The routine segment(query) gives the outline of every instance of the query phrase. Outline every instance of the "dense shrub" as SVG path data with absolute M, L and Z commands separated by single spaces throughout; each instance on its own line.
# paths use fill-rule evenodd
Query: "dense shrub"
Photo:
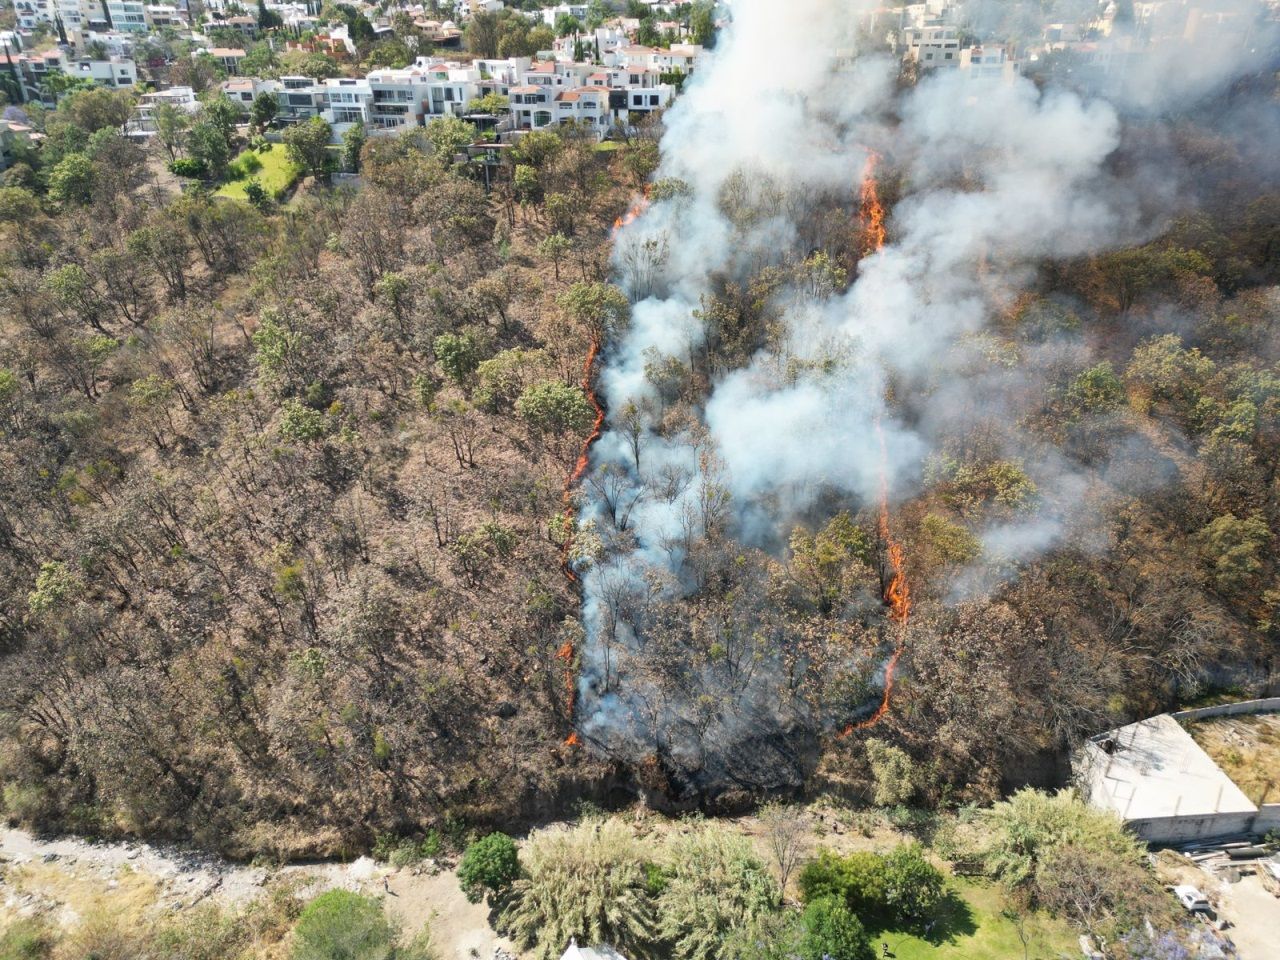
M 843 903 L 866 923 L 876 928 L 907 927 L 927 918 L 938 906 L 944 895 L 945 882 L 942 873 L 928 861 L 919 844 L 902 845 L 887 855 L 859 851 L 843 857 L 824 850 L 800 872 L 799 883 L 803 900 L 809 904 L 825 898 L 834 898 Z
M 294 932 L 293 960 L 390 960 L 394 955 L 395 932 L 378 900 L 343 890 L 331 890 L 312 900 L 303 911 Z
M 776 884 L 746 838 L 718 824 L 707 824 L 687 834 L 673 838 L 665 852 L 666 881 L 657 902 L 660 937 L 672 944 L 672 955 L 683 960 L 712 960 L 719 956 L 726 940 L 775 908 L 780 896 Z
M 503 833 L 493 833 L 470 845 L 465 852 L 458 869 L 458 879 L 470 902 L 479 902 L 486 894 L 492 899 L 503 892 L 516 880 L 520 873 L 519 855 L 513 840 Z
M 797 952 L 801 960 L 871 960 L 875 955 L 868 934 L 856 915 L 839 899 L 832 897 L 822 897 L 808 904 L 801 918 L 802 931 Z
M 592 820 L 569 829 L 544 830 L 532 836 L 524 852 L 526 876 L 512 884 L 511 902 L 502 919 L 512 938 L 524 948 L 533 948 L 536 960 L 549 960 L 558 956 L 573 935 L 587 943 L 610 943 L 627 957 L 647 955 L 654 936 L 655 918 L 645 867 L 648 858 L 628 827 L 616 820 Z
M 184 157 L 173 160 L 169 165 L 169 169 L 174 175 L 186 178 L 201 179 L 207 177 L 207 169 L 205 164 L 202 160 L 192 157 Z

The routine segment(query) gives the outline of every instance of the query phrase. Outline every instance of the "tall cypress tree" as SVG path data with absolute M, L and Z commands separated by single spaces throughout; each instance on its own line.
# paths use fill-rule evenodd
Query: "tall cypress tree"
M 6 85 L 11 87 L 11 96 L 19 103 L 26 103 L 25 91 L 7 41 L 6 39 L 3 43 L 4 52 L 8 68 L 8 81 Z

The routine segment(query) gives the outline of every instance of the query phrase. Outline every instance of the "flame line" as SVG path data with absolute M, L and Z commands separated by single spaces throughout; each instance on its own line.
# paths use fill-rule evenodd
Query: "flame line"
M 589 466 L 591 450 L 602 434 L 605 418 L 605 411 L 594 388 L 595 367 L 602 345 L 600 332 L 593 332 L 583 367 L 581 386 L 594 408 L 595 416 L 591 431 L 584 441 L 574 467 L 565 479 L 562 496 L 563 514 L 565 522 L 565 538 L 561 548 L 561 571 L 572 586 L 577 587 L 581 581 L 573 567 L 571 555 L 574 539 L 575 515 L 574 494 Z M 567 679 L 566 713 L 572 724 L 576 709 L 577 689 L 576 675 L 572 668 L 575 651 L 571 641 L 566 641 L 556 653 L 557 659 L 563 660 L 568 668 Z M 615 220 L 612 235 L 634 222 L 645 212 L 649 203 L 650 185 L 646 185 L 642 196 L 624 214 Z M 568 746 L 576 746 L 581 742 L 577 730 L 572 730 L 564 742 Z
M 561 548 L 561 569 L 567 580 L 576 587 L 580 581 L 573 567 L 570 555 L 574 540 L 575 509 L 574 494 L 589 466 L 591 449 L 602 434 L 605 417 L 605 411 L 594 389 L 595 366 L 601 349 L 600 335 L 594 332 L 584 362 L 581 386 L 596 412 L 591 431 L 584 441 L 574 467 L 565 479 L 562 496 L 563 514 L 565 521 L 565 538 Z M 567 715 L 572 723 L 576 707 L 576 676 L 573 669 L 574 647 L 572 641 L 566 641 L 556 653 L 556 658 L 565 661 L 568 668 L 567 681 Z M 576 730 L 571 732 L 565 741 L 565 745 L 574 746 L 580 742 Z
M 882 599 L 889 606 L 888 616 L 896 628 L 895 647 L 885 666 L 884 683 L 881 701 L 873 713 L 864 720 L 849 724 L 838 734 L 842 739 L 856 730 L 869 728 L 878 723 L 890 710 L 897 664 L 904 650 L 911 610 L 910 586 L 905 573 L 906 560 L 904 547 L 893 535 L 890 523 L 887 444 L 881 421 L 877 416 L 874 426 L 880 449 L 878 531 L 880 539 L 886 546 L 891 575 L 888 584 L 883 587 Z M 860 191 L 860 215 L 864 238 L 864 257 L 880 250 L 886 241 L 885 212 L 879 196 L 875 171 L 880 156 L 869 151 L 863 170 Z

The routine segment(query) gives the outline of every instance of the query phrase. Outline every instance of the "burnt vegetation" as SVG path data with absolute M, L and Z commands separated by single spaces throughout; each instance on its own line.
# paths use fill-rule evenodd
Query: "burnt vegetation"
M 566 746 L 581 630 L 577 589 L 561 571 L 565 546 L 583 569 L 594 559 L 591 530 L 571 531 L 561 498 L 596 414 L 580 383 L 590 344 L 626 322 L 609 275 L 609 228 L 653 172 L 657 147 L 645 138 L 610 153 L 570 134 L 532 133 L 493 188 L 416 134 L 366 144 L 359 190 L 309 185 L 281 209 L 162 189 L 153 159 L 107 130 L 83 128 L 79 167 L 52 153 L 0 187 L 0 777 L 5 815 L 38 827 L 187 838 L 231 853 L 332 854 L 443 822 L 498 823 L 550 811 L 566 796 L 617 774 L 586 747 Z M 1041 265 L 1030 287 L 967 352 L 968 375 L 988 382 L 993 403 L 955 410 L 918 490 L 892 514 L 914 603 L 891 710 L 875 729 L 915 762 L 907 798 L 929 804 L 993 799 L 1012 782 L 1053 781 L 1062 749 L 1082 733 L 1163 707 L 1208 685 L 1262 686 L 1271 674 L 1280 621 L 1275 539 L 1280 530 L 1280 306 L 1276 294 L 1280 193 L 1249 155 L 1209 124 L 1185 119 L 1160 146 L 1200 191 L 1138 247 Z M 732 768 L 735 791 L 823 784 L 861 791 L 872 783 L 860 737 L 835 736 L 875 684 L 846 652 L 882 650 L 891 622 L 881 601 L 894 572 L 875 503 L 798 523 L 787 542 L 746 546 L 713 484 L 689 556 L 690 594 L 614 597 L 648 632 L 646 671 L 653 684 L 699 691 L 707 674 L 745 692 L 766 663 L 795 705 L 785 736 L 693 762 Z M 776 335 L 780 297 L 798 285 L 817 297 L 847 288 L 864 252 L 855 194 L 824 204 L 800 255 L 721 281 L 701 309 L 707 340 L 683 362 L 656 360 L 645 372 L 662 401 L 655 418 L 672 434 L 693 427 L 710 384 Z M 1031 562 L 1007 563 L 978 538 L 993 522 L 1040 508 L 1034 462 L 1070 462 L 1080 528 Z M 644 757 L 627 771 L 634 784 L 679 795 L 700 773 Z M 634 504 L 599 471 L 583 480 L 623 533 Z M 881 191 L 890 207 L 900 187 L 888 158 Z M 699 702 L 706 728 L 735 703 Z M 68 107 L 46 123 L 92 124 Z M 644 282 L 644 256 L 618 269 Z M 960 589 L 978 570 L 989 592 Z M 624 433 L 630 412 L 614 409 L 610 422 Z M 911 417 L 910 390 L 894 400 Z

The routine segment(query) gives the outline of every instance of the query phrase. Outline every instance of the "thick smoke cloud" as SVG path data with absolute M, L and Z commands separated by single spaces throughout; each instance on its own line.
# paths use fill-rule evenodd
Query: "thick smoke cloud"
M 577 724 L 589 742 L 634 762 L 655 754 L 699 785 L 778 786 L 776 769 L 802 769 L 825 722 L 787 696 L 775 625 L 763 621 L 752 670 L 729 674 L 708 661 L 656 677 L 680 625 L 653 621 L 652 604 L 694 594 L 702 587 L 691 560 L 710 525 L 723 525 L 739 541 L 779 554 L 796 522 L 874 504 L 884 483 L 893 501 L 917 491 L 925 465 L 967 417 L 992 412 L 1010 384 L 988 384 L 972 373 L 986 327 L 1032 282 L 1037 262 L 1099 251 L 1139 240 L 1149 228 L 1131 184 L 1117 180 L 1107 163 L 1122 141 L 1118 109 L 1105 100 L 1018 79 L 990 84 L 941 70 L 902 94 L 895 85 L 897 63 L 856 53 L 858 18 L 870 9 L 835 0 L 802 0 L 783 9 L 768 0 L 741 0 L 717 50 L 667 117 L 659 181 L 672 185 L 618 241 L 614 266 L 634 302 L 631 326 L 609 349 L 599 382 L 611 421 L 596 449 L 582 520 L 600 534 L 605 550 L 584 575 L 585 648 Z M 712 332 L 702 316 L 717 279 L 742 279 L 764 267 L 800 272 L 832 196 L 852 204 L 871 151 L 902 176 L 903 192 L 893 210 L 889 244 L 861 261 L 847 289 L 808 289 L 799 279 L 776 296 L 782 322 L 770 340 L 739 369 L 714 371 L 699 417 L 673 424 L 662 371 L 689 372 Z M 1042 495 L 1041 510 L 981 532 L 987 554 L 1014 564 L 1051 548 L 1064 534 L 1090 541 L 1072 512 L 1088 482 L 1064 458 L 1042 456 L 1027 466 Z M 984 583 L 973 573 L 956 578 L 956 596 L 979 592 Z M 1203 85 L 1220 86 L 1229 69 L 1217 60 Z M 872 676 L 877 660 L 860 664 Z

